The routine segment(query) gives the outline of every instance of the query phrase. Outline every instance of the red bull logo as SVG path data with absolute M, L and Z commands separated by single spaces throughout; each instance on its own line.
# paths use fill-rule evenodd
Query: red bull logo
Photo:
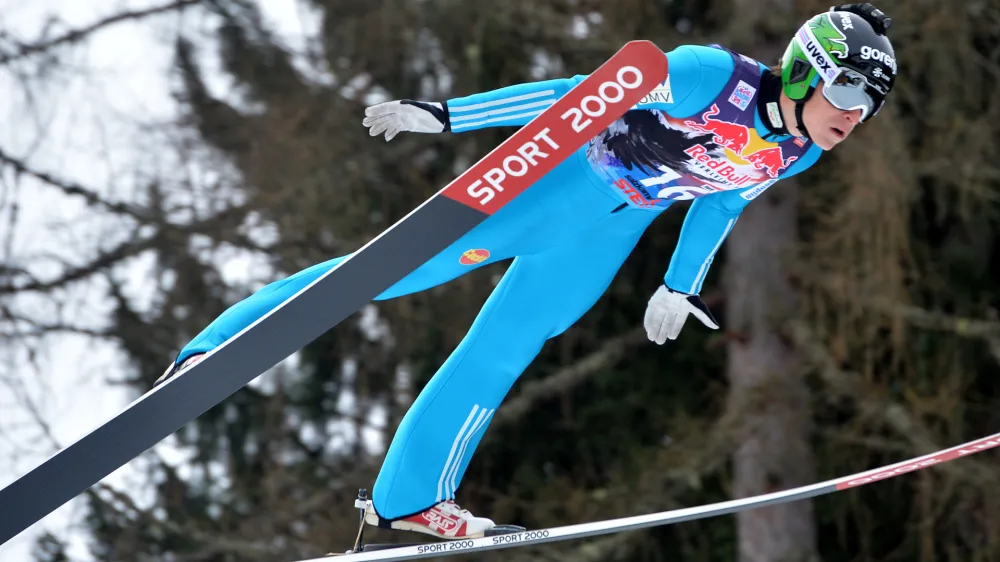
M 694 145 L 684 151 L 687 155 L 700 164 L 705 173 L 713 175 L 717 178 L 730 184 L 731 188 L 737 188 L 746 185 L 753 179 L 750 175 L 740 173 L 730 160 L 721 158 L 716 158 L 709 154 L 707 148 L 702 145 Z
M 748 162 L 756 169 L 766 171 L 769 177 L 775 178 L 798 157 L 793 156 L 785 159 L 780 145 L 772 145 L 763 149 L 746 153 L 750 140 L 750 130 L 746 126 L 713 118 L 720 112 L 716 103 L 702 115 L 703 124 L 692 120 L 685 120 L 684 124 L 696 131 L 713 135 L 712 139 L 715 144 L 730 150 Z M 714 159 L 704 156 L 704 147 L 696 146 L 684 151 L 699 161 L 708 164 Z M 731 178 L 719 170 L 714 170 L 732 183 L 737 183 Z M 745 181 L 736 184 L 741 186 Z M 703 152 L 697 152 L 700 147 Z M 692 154 L 693 150 L 698 153 Z M 746 178 L 741 176 L 737 179 Z
M 792 156 L 787 159 L 783 159 L 782 150 L 780 146 L 773 146 L 752 153 L 744 157 L 748 161 L 757 169 L 761 170 L 765 170 L 770 178 L 777 178 L 781 170 L 787 168 L 798 157 Z
M 470 249 L 463 253 L 459 260 L 462 265 L 474 265 L 482 263 L 490 257 L 490 251 L 483 249 Z
M 687 126 L 699 132 L 713 134 L 713 142 L 718 145 L 729 149 L 740 155 L 749 143 L 750 139 L 749 129 L 745 126 L 712 118 L 720 112 L 717 104 L 713 104 L 710 109 L 702 115 L 703 123 L 690 120 L 684 121 Z

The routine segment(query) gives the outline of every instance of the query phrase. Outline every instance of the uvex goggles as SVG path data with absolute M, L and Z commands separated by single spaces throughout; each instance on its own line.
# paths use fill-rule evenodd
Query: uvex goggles
M 852 69 L 836 65 L 822 48 L 807 23 L 801 27 L 794 38 L 824 81 L 821 91 L 826 99 L 837 109 L 848 111 L 862 109 L 861 121 L 865 121 L 878 112 L 884 101 L 885 94 L 877 86 L 870 83 L 864 75 Z

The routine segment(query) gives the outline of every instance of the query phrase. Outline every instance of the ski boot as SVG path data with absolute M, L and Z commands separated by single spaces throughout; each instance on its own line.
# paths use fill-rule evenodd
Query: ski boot
M 153 387 L 156 387 L 175 375 L 178 372 L 189 366 L 193 365 L 200 361 L 204 356 L 204 353 L 198 353 L 188 357 L 184 361 L 179 364 L 172 363 L 164 373 L 154 382 Z
M 524 527 L 513 525 L 496 525 L 491 519 L 475 517 L 467 510 L 461 509 L 452 501 L 442 502 L 420 513 L 408 517 L 390 521 L 382 519 L 375 510 L 371 500 L 367 497 L 367 490 L 360 489 L 354 506 L 360 511 L 359 529 L 354 548 L 346 553 L 355 553 L 411 546 L 414 544 L 362 544 L 365 524 L 387 529 L 411 531 L 426 534 L 439 539 L 450 540 L 468 539 L 517 533 L 525 531 Z

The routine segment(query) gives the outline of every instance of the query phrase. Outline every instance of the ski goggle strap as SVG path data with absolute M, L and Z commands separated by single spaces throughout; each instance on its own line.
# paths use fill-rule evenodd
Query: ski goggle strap
M 836 108 L 847 111 L 862 109 L 862 121 L 866 120 L 877 111 L 875 100 L 866 92 L 870 85 L 866 78 L 858 72 L 837 65 L 823 49 L 807 23 L 800 27 L 795 36 L 796 41 L 824 82 L 822 90 L 825 98 Z

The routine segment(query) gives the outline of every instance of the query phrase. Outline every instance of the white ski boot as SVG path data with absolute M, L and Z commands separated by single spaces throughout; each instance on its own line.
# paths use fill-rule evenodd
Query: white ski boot
M 516 533 L 525 531 L 524 527 L 513 525 L 497 525 L 491 519 L 473 516 L 468 510 L 460 508 L 453 500 L 443 501 L 422 512 L 403 518 L 392 520 L 383 519 L 375 510 L 372 500 L 367 497 L 367 490 L 361 489 L 354 505 L 361 511 L 362 521 L 356 548 L 360 547 L 363 528 L 366 523 L 379 528 L 417 532 L 433 536 L 439 539 L 452 540 L 478 538 Z
M 353 548 L 342 554 L 348 554 L 415 546 L 415 544 L 390 543 L 374 544 L 364 542 L 365 526 L 370 525 L 385 529 L 413 531 L 432 536 L 445 541 L 495 536 L 524 532 L 526 528 L 514 525 L 496 525 L 491 519 L 474 517 L 469 511 L 459 507 L 452 501 L 442 502 L 418 514 L 391 521 L 381 518 L 376 511 L 366 489 L 360 489 L 354 505 L 359 511 L 359 529 Z M 339 553 L 330 553 L 326 556 L 339 556 Z
M 200 361 L 204 357 L 205 353 L 198 353 L 187 357 L 179 366 L 172 363 L 164 373 L 154 382 L 153 387 L 155 387 L 161 384 L 183 369 Z
M 365 521 L 370 525 L 398 530 L 411 531 L 427 534 L 440 539 L 456 540 L 482 537 L 498 526 L 491 519 L 473 516 L 468 510 L 461 508 L 451 500 L 441 502 L 423 512 L 404 518 L 388 521 L 384 520 L 377 514 L 371 501 L 368 500 L 365 512 Z

